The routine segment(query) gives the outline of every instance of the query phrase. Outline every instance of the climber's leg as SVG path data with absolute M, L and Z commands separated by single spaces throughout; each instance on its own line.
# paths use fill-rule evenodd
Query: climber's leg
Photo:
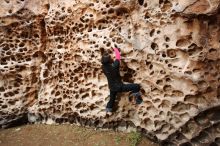
M 123 84 L 121 88 L 121 92 L 126 92 L 131 91 L 132 93 L 136 93 L 140 91 L 140 85 L 138 84 Z
M 121 92 L 126 92 L 131 91 L 132 93 L 132 97 L 133 95 L 136 99 L 136 104 L 141 104 L 143 100 L 142 101 L 141 95 L 139 91 L 140 91 L 140 85 L 138 84 L 123 84 L 122 89 L 121 87 Z
M 112 112 L 112 109 L 114 105 L 117 93 L 117 92 L 114 91 L 110 91 L 110 99 L 108 103 L 107 104 L 106 111 L 108 112 Z

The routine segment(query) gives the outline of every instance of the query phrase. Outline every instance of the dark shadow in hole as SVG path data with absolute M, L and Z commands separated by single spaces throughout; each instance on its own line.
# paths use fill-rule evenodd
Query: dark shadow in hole
M 5 125 L 1 125 L 2 128 L 11 128 L 20 126 L 25 125 L 28 123 L 28 117 L 27 113 L 22 114 L 24 115 L 20 115 L 22 116 L 17 119 L 10 122 Z
M 141 6 L 142 5 L 144 4 L 144 0 L 138 0 L 138 2 Z

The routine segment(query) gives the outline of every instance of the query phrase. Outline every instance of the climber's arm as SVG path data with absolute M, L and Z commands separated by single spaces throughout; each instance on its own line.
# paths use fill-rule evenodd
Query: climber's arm
M 113 51 L 114 49 L 116 59 L 115 60 L 113 64 L 113 66 L 117 68 L 118 67 L 120 66 L 120 60 L 121 58 L 120 53 L 118 48 L 114 48 Z
M 120 61 L 116 59 L 113 64 L 113 67 L 118 68 L 119 68 L 120 64 Z
M 112 49 L 114 50 L 115 54 L 116 60 L 119 60 L 119 62 L 121 58 L 119 49 L 117 48 Z

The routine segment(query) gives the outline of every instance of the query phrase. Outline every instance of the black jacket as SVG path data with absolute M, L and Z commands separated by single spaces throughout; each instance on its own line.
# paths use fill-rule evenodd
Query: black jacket
M 120 62 L 119 60 L 115 60 L 114 63 L 111 64 L 111 63 L 102 64 L 102 68 L 105 75 L 107 77 L 109 89 L 112 91 L 118 91 L 120 90 L 123 83 L 122 83 L 120 74 L 119 70 Z

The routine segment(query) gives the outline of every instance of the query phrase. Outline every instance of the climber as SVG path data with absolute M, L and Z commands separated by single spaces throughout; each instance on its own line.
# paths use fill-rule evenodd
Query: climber
M 111 57 L 108 53 L 104 53 L 102 56 L 101 63 L 102 61 L 102 69 L 106 77 L 107 77 L 109 89 L 110 91 L 110 99 L 108 103 L 107 104 L 106 111 L 108 112 L 112 112 L 113 107 L 116 97 L 117 93 L 122 92 L 127 92 L 131 91 L 132 93 L 130 97 L 132 96 L 135 97 L 136 104 L 141 104 L 143 100 L 142 100 L 140 92 L 140 85 L 138 84 L 125 84 L 121 81 L 121 77 L 119 72 L 120 60 L 121 58 L 120 53 L 118 48 L 115 48 L 113 49 L 115 53 L 116 59 L 114 62 Z

